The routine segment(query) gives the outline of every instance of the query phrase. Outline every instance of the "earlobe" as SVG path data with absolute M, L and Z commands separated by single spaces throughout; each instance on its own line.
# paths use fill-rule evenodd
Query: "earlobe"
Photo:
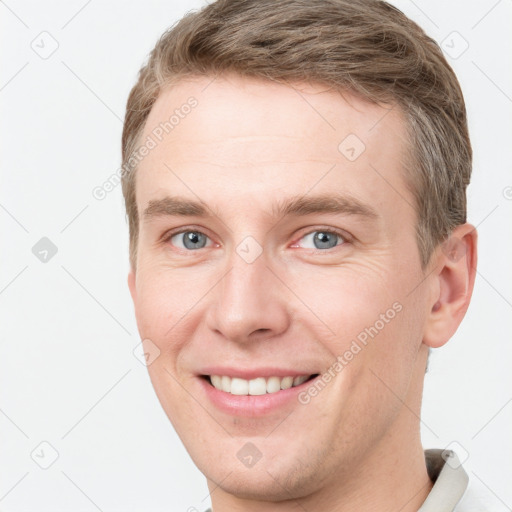
M 433 273 L 432 296 L 423 341 L 429 347 L 436 348 L 445 344 L 455 333 L 463 318 L 469 305 L 473 289 L 476 272 L 477 256 L 477 233 L 475 227 L 467 223 L 456 228 L 450 237 L 439 247 L 435 256 L 437 265 Z

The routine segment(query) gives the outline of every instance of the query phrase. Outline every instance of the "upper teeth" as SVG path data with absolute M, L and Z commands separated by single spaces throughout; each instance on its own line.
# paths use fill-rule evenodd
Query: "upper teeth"
M 236 395 L 262 395 L 268 393 L 273 393 L 293 387 L 301 384 L 307 380 L 310 376 L 286 377 L 282 378 L 276 377 L 265 378 L 261 377 L 249 380 L 238 378 L 232 378 L 228 376 L 211 375 L 210 380 L 214 388 Z

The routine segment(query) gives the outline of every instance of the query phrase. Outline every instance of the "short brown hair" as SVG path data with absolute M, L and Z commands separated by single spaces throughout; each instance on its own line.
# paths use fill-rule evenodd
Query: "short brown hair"
M 354 93 L 372 102 L 398 106 L 406 116 L 410 137 L 410 163 L 406 171 L 407 181 L 415 197 L 417 217 L 417 238 L 422 265 L 426 266 L 435 247 L 449 236 L 454 227 L 466 221 L 466 188 L 470 180 L 472 155 L 463 96 L 458 81 L 436 42 L 399 10 L 383 1 L 373 0 L 218 0 L 198 11 L 188 14 L 162 35 L 139 74 L 138 79 L 128 98 L 122 138 L 122 185 L 129 225 L 131 266 L 135 269 L 139 226 L 135 189 L 135 164 L 130 157 L 136 151 L 148 115 L 162 89 L 182 78 L 233 72 L 245 77 L 262 78 L 282 83 L 313 82 Z

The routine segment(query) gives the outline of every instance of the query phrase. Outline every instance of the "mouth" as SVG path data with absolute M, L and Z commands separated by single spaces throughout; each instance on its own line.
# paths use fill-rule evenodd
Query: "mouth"
M 279 418 L 284 415 L 290 414 L 291 410 L 302 406 L 298 396 L 320 376 L 314 366 L 308 370 L 305 366 L 295 369 L 292 364 L 285 367 L 260 366 L 251 368 L 246 365 L 226 366 L 215 366 L 203 367 L 196 375 L 199 388 L 208 402 L 216 409 L 229 417 L 247 418 L 252 420 L 260 418 Z
M 222 375 L 203 375 L 202 377 L 215 389 L 231 395 L 240 396 L 252 396 L 271 395 L 293 388 L 297 387 L 317 377 L 320 374 L 313 374 L 311 375 L 283 376 L 257 377 L 249 380 L 241 378 Z

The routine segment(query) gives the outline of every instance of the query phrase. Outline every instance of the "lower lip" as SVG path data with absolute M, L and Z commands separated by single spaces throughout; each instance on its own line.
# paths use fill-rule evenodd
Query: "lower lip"
M 257 417 L 272 413 L 287 406 L 294 403 L 299 406 L 298 394 L 312 384 L 315 379 L 311 379 L 295 387 L 273 393 L 269 393 L 262 395 L 235 395 L 217 389 L 204 378 L 200 377 L 200 384 L 209 400 L 220 410 L 230 415 L 250 417 Z

